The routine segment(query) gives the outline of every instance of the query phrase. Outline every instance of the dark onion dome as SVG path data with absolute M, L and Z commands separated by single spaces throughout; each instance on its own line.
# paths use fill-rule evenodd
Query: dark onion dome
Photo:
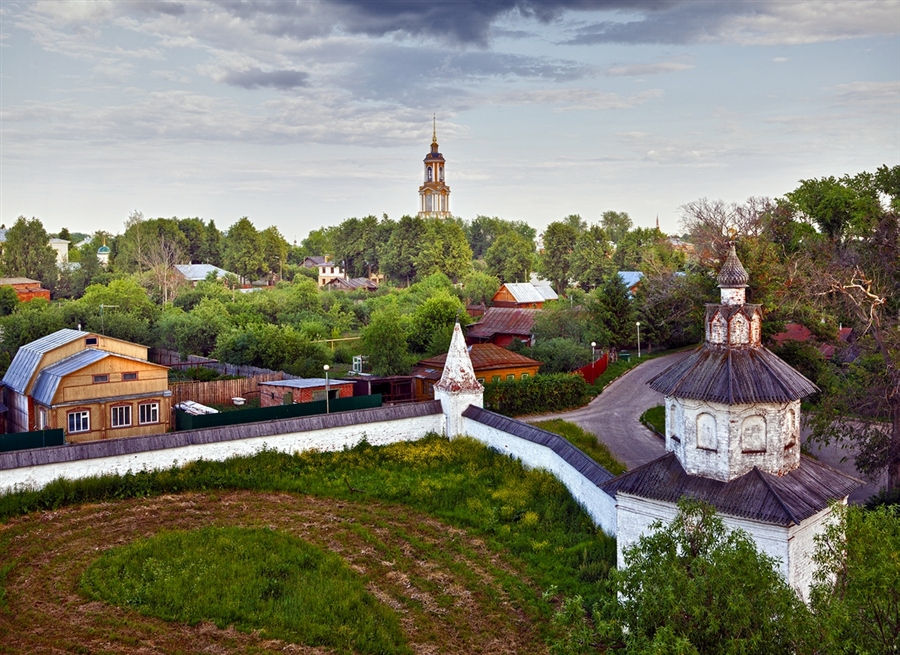
M 731 242 L 729 253 L 720 271 L 717 279 L 719 287 L 744 287 L 748 286 L 749 276 L 739 260 L 736 253 L 734 242 Z
M 735 349 L 707 344 L 648 381 L 650 387 L 666 396 L 723 403 L 728 405 L 795 401 L 818 391 L 818 387 L 765 347 L 756 347 Z

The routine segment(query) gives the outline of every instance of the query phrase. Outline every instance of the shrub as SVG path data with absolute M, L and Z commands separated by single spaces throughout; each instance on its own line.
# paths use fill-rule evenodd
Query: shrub
M 493 411 L 509 416 L 560 411 L 583 405 L 588 399 L 588 385 L 581 376 L 569 374 L 552 374 L 550 375 L 539 375 L 522 380 L 503 381 L 486 384 L 484 397 L 485 407 Z

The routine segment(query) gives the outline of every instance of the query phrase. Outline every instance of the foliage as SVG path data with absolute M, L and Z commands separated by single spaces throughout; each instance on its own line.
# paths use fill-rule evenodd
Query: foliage
M 609 345 L 621 348 L 636 343 L 637 337 L 635 324 L 637 317 L 632 299 L 627 288 L 619 275 L 614 273 L 602 281 L 602 285 L 593 292 L 588 298 L 588 309 L 595 323 L 603 326 L 603 333 L 597 343 L 605 346 Z
M 12 313 L 18 308 L 19 302 L 18 297 L 12 286 L 0 286 L 0 316 L 7 316 Z
M 657 228 L 637 228 L 626 233 L 618 240 L 613 259 L 618 270 L 636 270 L 641 271 L 648 275 L 670 274 L 684 267 L 685 257 L 683 253 L 676 251 L 664 234 Z
M 604 229 L 597 224 L 578 234 L 573 252 L 570 258 L 570 268 L 572 277 L 582 289 L 589 290 L 596 288 L 613 272 L 612 246 Z
M 408 374 L 410 367 L 410 360 L 406 335 L 408 323 L 400 313 L 396 303 L 390 303 L 374 313 L 371 318 L 369 325 L 362 331 L 362 346 L 374 374 L 382 376 Z
M 590 347 L 564 337 L 557 337 L 550 339 L 537 341 L 533 347 L 526 347 L 521 349 L 521 354 L 542 362 L 539 372 L 543 374 L 560 373 L 569 373 L 591 363 L 592 351 Z
M 463 279 L 463 289 L 466 297 L 470 303 L 479 304 L 489 304 L 501 286 L 500 280 L 495 276 L 482 272 L 473 271 Z
M 217 359 L 238 365 L 247 365 L 283 371 L 305 377 L 321 377 L 324 364 L 331 362 L 331 355 L 322 344 L 314 343 L 289 326 L 256 323 L 239 328 L 229 328 L 219 334 L 213 354 Z
M 631 655 L 658 653 L 690 653 L 700 655 L 733 653 L 769 655 L 780 653 L 791 655 L 804 650 L 810 622 L 809 613 L 801 600 L 776 570 L 777 561 L 757 550 L 751 538 L 742 531 L 729 531 L 710 505 L 682 498 L 676 519 L 669 526 L 658 522 L 651 526 L 652 532 L 624 551 L 624 568 L 613 572 L 611 577 L 618 599 L 610 598 L 601 613 L 605 622 L 599 629 L 609 647 L 622 647 Z
M 452 280 L 457 280 L 465 276 L 472 269 L 472 252 L 466 240 L 464 231 L 457 222 L 451 219 L 427 219 L 422 244 L 416 262 L 417 276 L 428 276 L 439 272 L 444 274 Z
M 599 440 L 597 436 L 585 430 L 576 424 L 560 419 L 554 419 L 532 423 L 536 427 L 560 435 L 614 475 L 618 475 L 626 471 L 625 465 L 616 459 L 607 446 Z
M 550 280 L 558 295 L 563 296 L 571 276 L 570 272 L 571 264 L 570 260 L 576 244 L 579 230 L 564 222 L 554 222 L 549 224 L 543 235 L 543 249 L 538 262 L 538 270 L 544 278 Z
M 170 621 L 195 624 L 208 619 L 221 630 L 232 626 L 244 632 L 258 631 L 264 636 L 312 646 L 323 646 L 347 653 L 409 653 L 396 615 L 367 592 L 363 581 L 339 556 L 302 541 L 294 536 L 270 529 L 227 526 L 187 531 L 166 531 L 106 551 L 82 575 L 80 587 L 91 599 L 101 600 Z
M 571 295 L 569 299 L 545 302 L 542 310 L 535 315 L 532 331 L 537 343 L 556 338 L 565 338 L 578 343 L 590 343 L 591 339 L 602 327 L 595 323 L 582 302 L 575 302 L 575 297 Z
M 386 243 L 381 246 L 379 252 L 380 270 L 392 279 L 404 281 L 407 287 L 416 276 L 418 255 L 421 250 L 425 229 L 425 222 L 419 217 L 403 216 L 394 226 Z
M 641 422 L 649 425 L 661 435 L 665 435 L 665 408 L 662 404 L 651 408 L 642 413 L 640 418 Z
M 252 223 L 247 217 L 242 217 L 230 227 L 223 242 L 224 243 L 222 256 L 224 268 L 235 273 L 246 280 L 252 280 L 257 278 L 263 273 L 266 266 L 266 258 L 261 237 Z
M 540 375 L 524 379 L 494 382 L 485 384 L 484 406 L 488 409 L 507 416 L 517 416 L 561 411 L 584 405 L 588 398 L 588 385 L 580 375 L 560 374 Z
M 513 231 L 500 235 L 486 252 L 484 258 L 490 272 L 503 282 L 527 282 L 534 267 L 534 242 Z
M 377 217 L 370 215 L 360 219 L 355 217 L 347 219 L 333 229 L 331 245 L 333 260 L 340 263 L 349 278 L 367 276 L 373 271 L 378 271 L 379 254 L 378 250 L 380 231 Z M 386 229 L 389 235 L 391 225 L 389 224 Z
M 818 620 L 821 644 L 825 652 L 837 654 L 896 653 L 900 642 L 900 508 L 895 505 L 868 510 L 857 507 L 835 506 L 835 518 L 816 539 L 817 547 L 815 558 L 817 569 L 811 596 L 812 609 Z
M 521 237 L 527 242 L 531 243 L 531 250 L 534 250 L 534 241 L 536 234 L 536 230 L 523 221 L 510 221 L 495 217 L 489 217 L 480 215 L 465 225 L 465 235 L 472 251 L 472 256 L 476 259 L 485 258 L 488 251 L 500 237 L 510 234 L 515 234 Z
M 416 352 L 424 353 L 428 352 L 430 344 L 434 336 L 452 326 L 457 320 L 463 325 L 468 324 L 470 320 L 461 301 L 447 292 L 442 292 L 431 296 L 422 303 L 411 316 L 409 338 L 410 347 Z
M 49 245 L 49 236 L 38 218 L 27 219 L 23 216 L 19 216 L 14 224 L 6 231 L 6 240 L 0 253 L 0 268 L 7 277 L 25 277 L 38 280 L 47 288 L 54 289 L 58 275 L 55 250 Z
M 679 347 L 700 342 L 704 336 L 705 303 L 715 300 L 715 280 L 705 272 L 692 269 L 686 275 L 676 275 L 667 272 L 657 275 L 644 277 L 635 293 L 634 304 L 637 311 L 637 317 L 641 322 L 642 340 L 649 344 L 656 344 L 666 347 Z
M 156 318 L 159 312 L 158 308 L 152 303 L 144 289 L 140 286 L 134 278 L 120 278 L 110 281 L 108 285 L 96 284 L 89 286 L 82 297 L 73 304 L 86 316 L 99 318 L 102 304 L 104 318 L 113 313 L 128 314 L 143 320 L 150 321 Z
M 22 303 L 14 313 L 0 318 L 0 330 L 2 330 L 2 340 L 0 340 L 0 351 L 3 355 L 1 362 L 4 369 L 9 366 L 19 347 L 43 337 L 64 327 L 65 325 L 61 311 L 43 298 L 36 298 L 26 303 Z
M 633 224 L 627 212 L 608 211 L 604 211 L 601 218 L 601 226 L 605 231 L 610 241 L 618 246 L 631 229 Z

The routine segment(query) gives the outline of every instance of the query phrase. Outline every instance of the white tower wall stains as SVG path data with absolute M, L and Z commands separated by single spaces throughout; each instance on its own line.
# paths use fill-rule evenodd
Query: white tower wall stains
M 455 325 L 443 372 L 441 378 L 434 388 L 436 400 L 440 400 L 446 419 L 446 436 L 452 438 L 465 435 L 462 414 L 471 405 L 482 408 L 484 388 L 477 380 L 461 328 L 458 321 Z

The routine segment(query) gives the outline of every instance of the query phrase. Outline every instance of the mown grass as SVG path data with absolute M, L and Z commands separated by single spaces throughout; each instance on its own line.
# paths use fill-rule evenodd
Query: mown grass
M 0 496 L 0 521 L 35 510 L 55 509 L 64 505 L 191 491 L 238 489 L 291 492 L 363 502 L 372 499 L 410 507 L 482 536 L 492 548 L 512 554 L 531 581 L 544 589 L 555 585 L 562 594 L 582 596 L 591 603 L 605 595 L 606 574 L 615 564 L 615 541 L 602 533 L 559 481 L 545 471 L 525 470 L 518 461 L 491 450 L 471 439 L 448 440 L 433 434 L 419 441 L 374 447 L 364 442 L 350 450 L 332 453 L 309 452 L 291 455 L 265 450 L 252 457 L 235 458 L 222 462 L 200 461 L 163 470 L 95 477 L 76 481 L 58 480 L 38 491 L 18 492 Z M 517 601 L 530 606 L 529 612 L 546 615 L 550 607 L 522 590 L 516 591 Z
M 576 424 L 560 419 L 553 419 L 533 423 L 537 427 L 562 436 L 614 475 L 618 475 L 626 471 L 625 465 L 616 459 L 607 446 L 599 441 L 596 436 L 588 432 Z
M 665 407 L 661 405 L 650 408 L 643 413 L 640 418 L 641 421 L 650 425 L 659 433 L 665 435 Z
M 201 621 L 213 621 L 221 630 L 231 626 L 245 632 L 259 631 L 262 637 L 331 648 L 343 653 L 410 653 L 395 613 L 384 606 L 365 590 L 363 580 L 349 569 L 341 558 L 294 537 L 268 528 L 208 527 L 197 530 L 166 531 L 107 551 L 84 572 L 79 586 L 87 596 L 162 619 L 194 625 Z

